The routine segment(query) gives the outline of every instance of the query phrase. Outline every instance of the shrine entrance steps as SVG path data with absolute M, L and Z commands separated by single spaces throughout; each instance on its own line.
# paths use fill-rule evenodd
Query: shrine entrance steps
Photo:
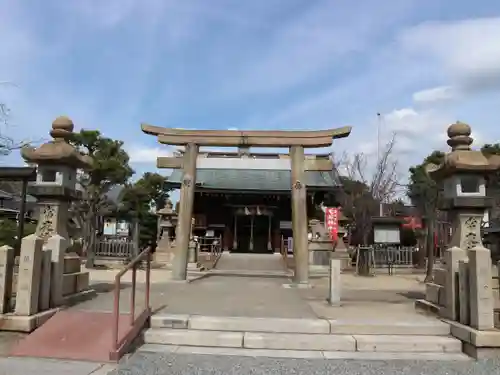
M 282 257 L 280 254 L 260 254 L 238 253 L 223 252 L 214 269 L 208 272 L 211 274 L 238 276 L 253 276 L 270 277 L 274 276 L 279 277 L 291 277 L 291 272 L 287 269 Z
M 418 360 L 472 360 L 462 353 L 462 345 L 460 341 L 450 336 L 450 326 L 444 322 L 424 316 L 416 321 L 347 320 L 233 317 L 219 317 L 195 315 L 175 315 L 157 314 L 152 317 L 151 328 L 144 332 L 144 345 L 138 351 L 160 353 L 164 352 L 229 355 L 301 358 L 354 359 L 369 359 L 388 360 L 395 359 Z

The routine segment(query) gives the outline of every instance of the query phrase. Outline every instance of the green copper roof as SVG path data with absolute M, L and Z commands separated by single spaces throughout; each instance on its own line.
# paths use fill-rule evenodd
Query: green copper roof
M 202 189 L 225 190 L 253 190 L 276 191 L 289 191 L 291 183 L 291 172 L 288 170 L 260 170 L 226 169 L 198 169 L 196 182 Z M 306 171 L 306 183 L 308 187 L 327 188 L 332 188 L 340 185 L 338 177 L 332 172 Z M 181 183 L 182 175 L 182 170 L 174 170 L 168 180 L 170 183 L 177 185 Z

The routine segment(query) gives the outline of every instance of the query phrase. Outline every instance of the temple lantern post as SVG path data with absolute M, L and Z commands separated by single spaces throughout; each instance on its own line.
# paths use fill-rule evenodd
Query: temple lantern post
M 69 240 L 68 229 L 70 206 L 71 202 L 79 197 L 76 187 L 78 169 L 90 169 L 92 162 L 91 158 L 82 154 L 74 147 L 68 141 L 72 134 L 74 127 L 73 123 L 69 118 L 62 116 L 54 120 L 50 134 L 54 140 L 43 144 L 39 148 L 25 147 L 21 149 L 21 155 L 26 162 L 38 165 L 36 181 L 30 188 L 30 194 L 37 198 L 40 211 L 40 216 L 35 233 L 45 241 L 52 235 L 57 234 Z
M 431 178 L 444 185 L 442 209 L 449 212 L 452 225 L 452 235 L 450 247 L 458 247 L 467 251 L 476 246 L 482 246 L 481 229 L 481 223 L 485 215 L 486 210 L 491 207 L 491 199 L 486 196 L 486 187 L 485 176 L 500 168 L 500 156 L 494 155 L 487 155 L 480 151 L 471 149 L 472 140 L 470 126 L 464 123 L 458 122 L 449 127 L 447 133 L 449 138 L 447 143 L 453 149 L 445 155 L 443 163 L 439 165 L 430 164 L 426 167 Z

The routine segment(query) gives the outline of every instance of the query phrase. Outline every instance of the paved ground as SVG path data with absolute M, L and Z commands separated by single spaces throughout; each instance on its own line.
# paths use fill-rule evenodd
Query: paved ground
M 11 347 L 22 338 L 26 337 L 26 334 L 22 333 L 14 332 L 0 331 L 0 357 L 7 355 Z
M 378 315 L 378 317 L 386 315 L 390 318 L 402 316 L 418 316 L 413 307 L 413 299 L 422 297 L 425 287 L 418 276 L 409 274 L 398 274 L 391 276 L 384 274 L 366 278 L 347 273 L 342 275 L 342 307 L 330 307 L 325 302 L 328 291 L 328 278 L 311 279 L 311 288 L 306 289 L 284 288 L 291 281 L 286 277 L 246 277 L 214 275 L 198 279 L 189 283 L 176 283 L 169 281 L 170 272 L 158 269 L 153 275 L 151 290 L 151 302 L 153 310 L 181 314 L 197 314 L 201 315 L 303 318 L 336 318 L 357 316 L 362 317 Z M 241 254 L 232 254 L 224 253 L 217 266 L 218 271 L 237 270 L 278 272 L 283 271 L 283 261 L 279 255 Z M 111 311 L 113 304 L 113 280 L 116 270 L 100 271 L 90 274 L 93 284 L 98 293 L 98 297 L 73 307 L 77 309 L 99 311 Z M 125 282 L 121 292 L 121 312 L 128 312 L 131 291 L 130 284 Z M 144 303 L 144 284 L 141 283 L 144 271 L 138 271 L 138 290 L 135 304 L 139 309 Z
M 0 375 L 69 375 L 106 375 L 116 368 L 117 365 L 85 362 L 66 361 L 43 359 L 19 358 L 0 358 Z M 120 369 L 120 373 L 127 373 L 122 371 Z
M 483 362 L 463 362 L 401 361 L 397 360 L 391 361 L 325 360 L 284 359 L 217 356 L 178 354 L 148 354 L 138 353 L 120 365 L 118 369 L 110 374 L 117 375 L 194 375 L 198 374 L 251 375 L 287 374 L 320 375 L 334 374 L 339 375 L 412 375 L 492 375 L 500 373 L 500 362 L 487 361 Z
M 248 254 L 226 253 L 222 253 L 220 258 L 216 266 L 216 270 L 236 270 L 259 271 L 266 271 L 285 272 L 286 268 L 281 255 L 279 254 Z

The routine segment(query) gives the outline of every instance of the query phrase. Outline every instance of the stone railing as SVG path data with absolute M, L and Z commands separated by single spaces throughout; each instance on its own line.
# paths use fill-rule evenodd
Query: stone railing
M 417 301 L 417 307 L 423 307 L 436 313 L 450 323 L 452 335 L 463 341 L 464 352 L 476 358 L 500 357 L 500 332 L 498 322 L 498 310 L 500 298 L 498 287 L 498 265 L 492 265 L 490 249 L 479 246 L 466 251 L 456 246 L 445 251 L 443 267 L 435 269 L 433 282 L 426 284 L 426 299 Z

